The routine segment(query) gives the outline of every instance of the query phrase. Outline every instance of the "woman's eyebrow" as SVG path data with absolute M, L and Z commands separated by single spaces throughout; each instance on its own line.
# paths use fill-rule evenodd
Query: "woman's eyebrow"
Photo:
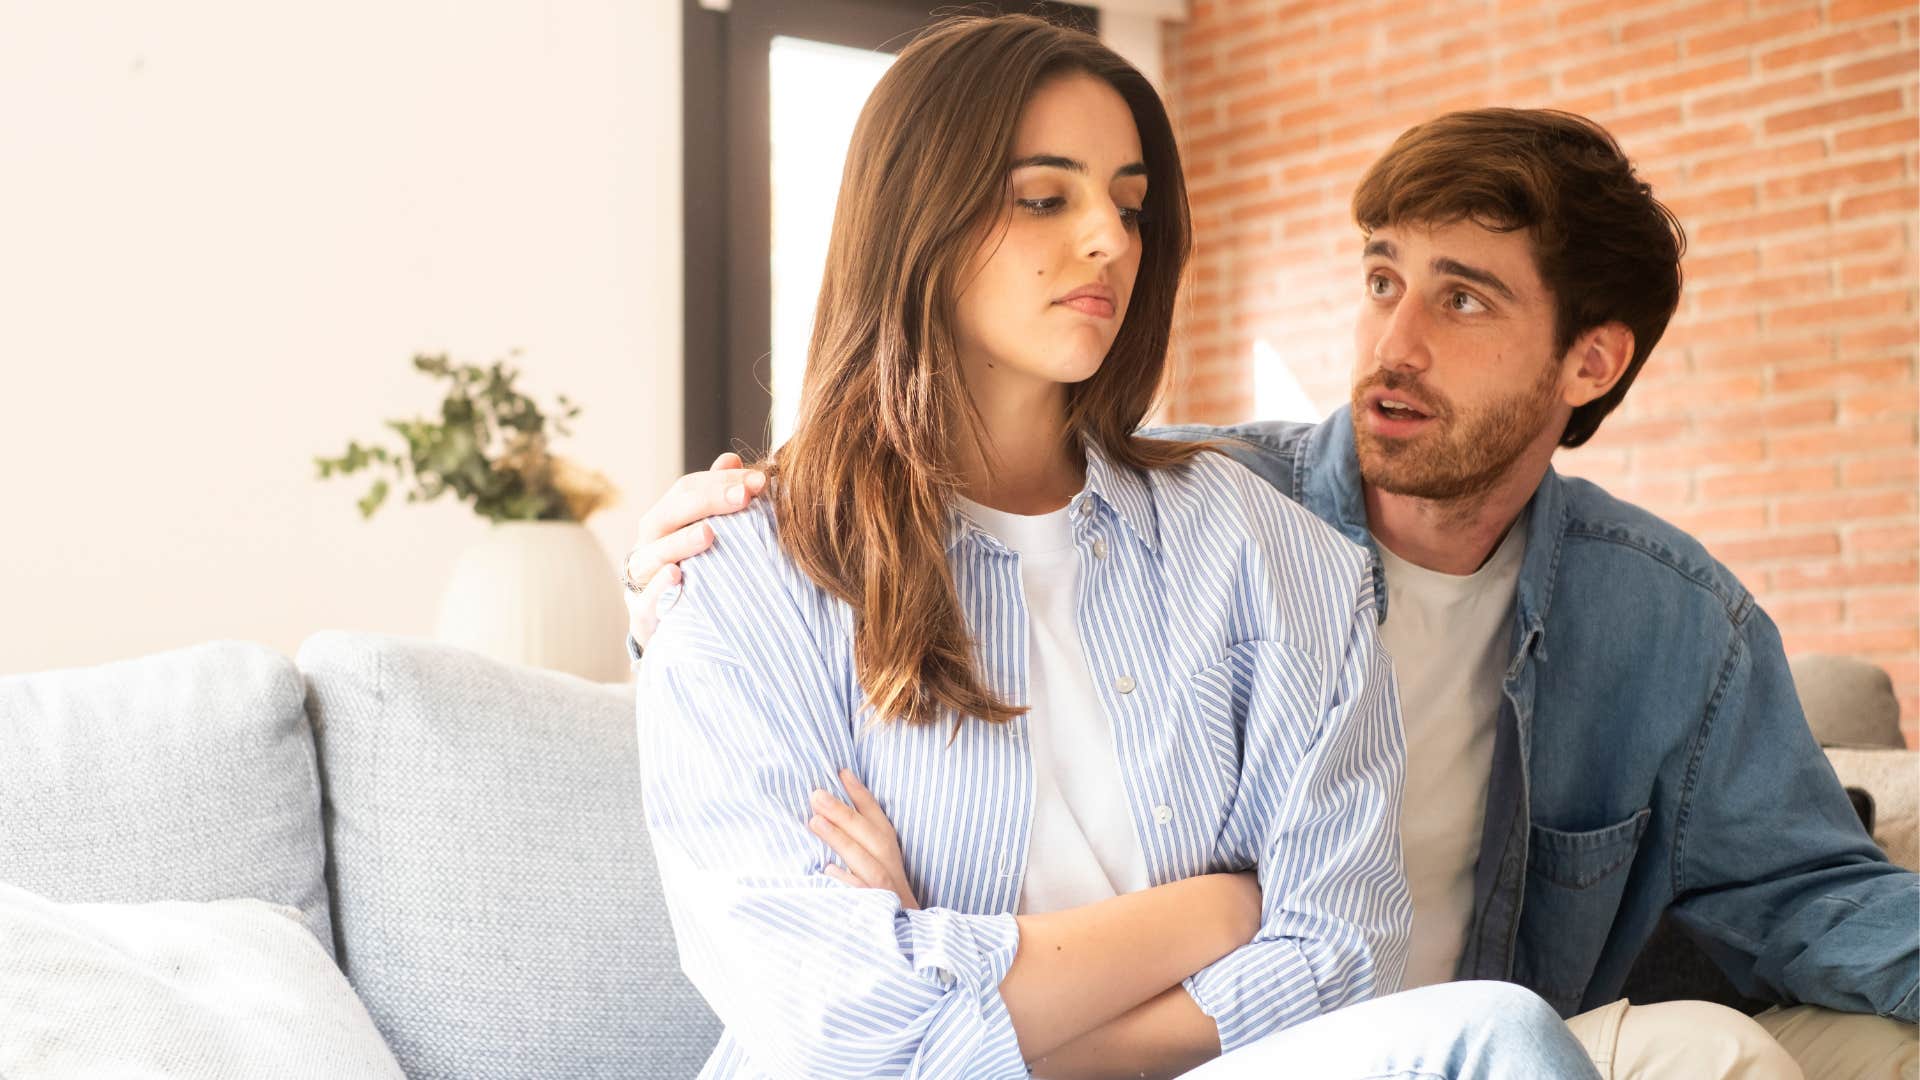
M 1010 171 L 1030 167 L 1043 167 L 1060 169 L 1085 175 L 1089 170 L 1085 162 L 1058 155 L 1039 154 L 1027 156 L 1016 160 L 1010 165 Z M 1119 167 L 1114 174 L 1115 179 L 1128 176 L 1147 175 L 1148 170 L 1143 162 L 1136 161 Z

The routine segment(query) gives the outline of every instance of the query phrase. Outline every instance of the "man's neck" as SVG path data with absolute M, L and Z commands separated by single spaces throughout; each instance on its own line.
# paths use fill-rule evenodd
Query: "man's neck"
M 1459 576 L 1470 575 L 1483 566 L 1527 506 L 1549 467 L 1554 444 L 1532 447 L 1487 488 L 1460 498 L 1437 500 L 1387 492 L 1363 482 L 1368 527 L 1376 541 L 1399 558 L 1431 571 Z

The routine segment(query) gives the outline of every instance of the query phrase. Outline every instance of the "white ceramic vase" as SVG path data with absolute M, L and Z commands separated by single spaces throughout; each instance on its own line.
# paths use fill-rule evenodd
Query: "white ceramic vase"
M 628 617 L 611 561 L 587 527 L 575 522 L 492 522 L 487 536 L 463 553 L 455 564 L 440 605 L 435 638 L 502 661 L 558 670 L 599 682 L 623 682 L 630 676 L 624 644 Z

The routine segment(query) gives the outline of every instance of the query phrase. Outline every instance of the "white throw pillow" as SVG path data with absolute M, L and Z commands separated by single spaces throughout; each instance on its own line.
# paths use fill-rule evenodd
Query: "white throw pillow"
M 13 886 L 0 884 L 0 1075 L 10 1080 L 204 1080 L 270 1077 L 287 1079 L 405 1078 L 360 1001 L 293 909 L 245 899 L 200 903 L 60 904 Z

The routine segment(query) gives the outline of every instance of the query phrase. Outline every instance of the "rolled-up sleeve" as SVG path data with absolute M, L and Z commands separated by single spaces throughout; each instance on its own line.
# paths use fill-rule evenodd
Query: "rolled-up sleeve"
M 1412 912 L 1399 843 L 1398 822 L 1405 767 L 1404 738 L 1389 660 L 1378 642 L 1371 582 L 1361 583 L 1343 656 L 1315 694 L 1295 655 L 1278 646 L 1251 650 L 1246 748 L 1235 815 L 1258 837 L 1258 872 L 1263 894 L 1263 922 L 1255 940 L 1192 976 L 1183 984 L 1200 1008 L 1216 1021 L 1223 1052 L 1335 1009 L 1398 990 L 1404 967 Z
M 817 788 L 840 792 L 837 769 L 852 765 L 852 734 L 843 709 L 800 686 L 784 685 L 761 653 L 782 643 L 761 641 L 741 652 L 715 628 L 726 619 L 692 583 L 647 649 L 638 686 L 640 752 L 647 820 L 684 969 L 759 1073 L 795 1077 L 928 1076 L 1026 1077 L 1026 1070 L 999 987 L 1019 945 L 1014 916 L 968 914 L 945 909 L 904 910 L 890 892 L 844 887 L 822 873 L 832 854 L 806 827 L 809 793 Z

